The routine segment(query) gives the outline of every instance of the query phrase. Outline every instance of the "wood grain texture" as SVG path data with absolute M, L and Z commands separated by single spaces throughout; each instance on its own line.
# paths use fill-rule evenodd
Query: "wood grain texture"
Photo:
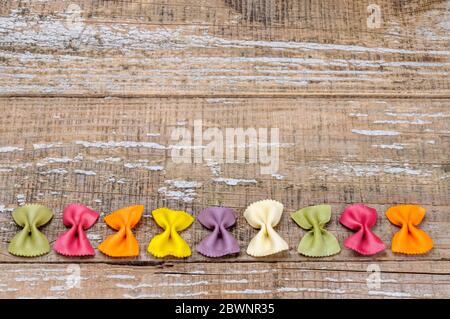
M 182 208 L 196 215 L 205 207 L 212 205 L 226 205 L 239 211 L 237 226 L 233 231 L 244 249 L 255 232 L 245 221 L 241 213 L 250 202 L 271 197 L 284 203 L 286 211 L 278 230 L 289 242 L 294 249 L 303 233 L 290 219 L 288 214 L 304 206 L 320 203 L 332 203 L 334 215 L 329 227 L 342 241 L 349 233 L 337 221 L 339 214 L 348 203 L 361 202 L 374 205 L 380 213 L 380 221 L 375 229 L 387 243 L 397 229 L 382 215 L 393 203 L 417 203 L 423 205 L 429 213 L 422 227 L 433 234 L 437 246 L 432 252 L 414 259 L 449 259 L 450 238 L 445 230 L 449 228 L 449 161 L 448 102 L 440 100 L 334 100 L 332 106 L 329 99 L 151 99 L 78 99 L 68 98 L 35 100 L 26 98 L 10 99 L 0 101 L 2 117 L 2 144 L 18 150 L 2 153 L 0 182 L 3 187 L 0 203 L 10 209 L 24 202 L 39 202 L 53 208 L 58 216 L 45 231 L 52 241 L 65 229 L 60 219 L 65 204 L 72 202 L 87 203 L 96 210 L 107 213 L 130 204 L 144 204 L 147 212 L 136 232 L 143 253 L 135 261 L 152 262 L 157 260 L 145 252 L 150 238 L 160 231 L 150 217 L 151 210 L 161 206 Z M 171 148 L 177 143 L 171 136 L 173 130 L 182 126 L 193 132 L 193 122 L 199 118 L 203 120 L 204 129 L 214 127 L 224 132 L 229 127 L 273 127 L 280 128 L 280 168 L 275 176 L 261 174 L 261 163 L 215 164 L 213 168 L 208 161 L 189 164 L 174 164 Z M 285 253 L 260 259 L 252 258 L 244 253 L 223 259 L 252 261 L 259 260 L 281 261 L 306 259 L 292 249 Z M 19 229 L 11 222 L 9 214 L 1 214 L 3 226 L 0 232 L 4 252 L 9 237 Z M 183 235 L 193 247 L 209 232 L 196 222 Z M 97 244 L 112 232 L 104 223 L 97 223 L 89 233 Z M 342 261 L 362 259 L 345 249 L 341 254 L 325 259 Z M 411 260 L 408 256 L 394 255 L 388 251 L 371 259 L 390 260 Z M 57 261 L 63 258 L 52 253 L 43 257 L 30 259 L 24 262 Z M 205 256 L 195 253 L 188 261 L 209 261 Z M 0 258 L 5 261 L 22 260 L 3 253 Z M 95 258 L 86 262 L 111 260 L 98 253 Z M 385 136 L 383 132 L 397 132 L 395 136 Z M 13 119 L 21 125 L 7 125 Z
M 407 96 L 411 94 L 449 94 L 448 1 L 409 1 L 409 5 L 391 0 L 377 1 L 383 13 L 381 28 L 371 29 L 367 28 L 367 7 L 372 1 L 320 0 L 316 1 L 273 0 L 133 1 L 49 1 L 30 3 L 20 1 L 8 1 L 1 6 L 0 31 L 0 94 L 9 95 L 49 94 L 58 95 L 93 95 L 218 94 L 246 94 L 271 93 L 275 94 L 324 93 L 393 93 Z M 70 3 L 79 5 L 80 15 L 67 15 L 67 8 Z
M 181 263 L 158 266 L 124 266 L 99 264 L 95 265 L 83 264 L 78 269 L 76 264 L 24 264 L 20 265 L 10 264 L 2 266 L 3 278 L 0 288 L 0 297 L 31 298 L 97 298 L 100 290 L 104 298 L 161 298 L 174 297 L 178 299 L 189 298 L 234 298 L 238 297 L 251 298 L 428 298 L 444 298 L 450 295 L 449 261 L 438 263 L 413 261 L 409 263 L 381 262 L 377 264 L 381 271 L 381 285 L 376 288 L 367 285 L 368 267 L 371 263 L 362 261 L 347 263 L 325 262 L 315 261 L 313 262 L 279 263 Z M 82 279 L 74 285 L 72 277 L 75 269 Z
M 0 1 L 0 218 L 0 297 L 112 298 L 250 298 L 429 298 L 450 297 L 449 281 L 450 235 L 450 98 L 449 1 L 376 1 L 382 11 L 382 26 L 373 30 L 367 27 L 369 1 L 213 0 L 64 1 L 60 0 L 24 1 Z M 94 258 L 66 258 L 53 253 L 28 260 L 7 254 L 7 243 L 18 230 L 10 216 L 13 209 L 29 201 L 44 204 L 56 211 L 54 220 L 42 229 L 52 243 L 65 228 L 60 217 L 64 206 L 72 202 L 84 203 L 104 214 L 136 202 L 146 206 L 145 215 L 135 231 L 141 245 L 139 258 L 110 259 L 98 252 Z M 296 248 L 304 232 L 291 221 L 288 213 L 310 204 L 331 203 L 334 215 L 327 228 L 342 242 L 351 233 L 338 223 L 338 215 L 347 204 L 363 202 L 378 209 L 379 220 L 374 230 L 388 245 L 396 229 L 383 215 L 388 207 L 398 203 L 416 203 L 425 207 L 428 215 L 420 226 L 432 236 L 436 246 L 429 254 L 413 257 L 394 254 L 389 250 L 372 257 L 361 257 L 344 248 L 340 254 L 318 260 L 298 255 Z M 163 206 L 186 210 L 196 216 L 204 207 L 223 204 L 238 211 L 238 222 L 232 231 L 241 245 L 241 253 L 214 261 L 195 252 L 190 258 L 158 260 L 145 252 L 149 241 L 159 230 L 150 215 L 152 209 Z M 261 174 L 261 163 L 174 163 L 171 153 L 177 142 L 170 137 L 176 128 L 192 131 L 195 120 L 203 120 L 203 128 L 279 128 L 280 163 L 276 175 Z M 265 198 L 277 199 L 285 204 L 285 212 L 277 231 L 290 243 L 290 251 L 263 258 L 252 258 L 244 252 L 249 241 L 256 233 L 241 216 L 248 203 Z M 194 247 L 209 232 L 196 222 L 181 235 Z M 370 290 L 366 282 L 369 264 L 379 265 L 383 281 L 379 289 Z M 66 289 L 71 262 L 81 267 L 82 289 Z M 87 232 L 95 247 L 112 231 L 101 221 Z M 70 3 L 80 6 L 80 21 L 67 11 Z M 257 144 L 241 146 L 248 153 Z

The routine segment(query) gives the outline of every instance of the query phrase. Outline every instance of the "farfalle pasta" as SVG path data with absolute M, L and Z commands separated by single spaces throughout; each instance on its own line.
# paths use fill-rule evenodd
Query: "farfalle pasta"
M 373 233 L 370 229 L 376 224 L 377 218 L 377 210 L 362 204 L 355 204 L 345 208 L 340 218 L 340 223 L 351 230 L 355 231 L 355 233 L 344 240 L 344 246 L 357 252 L 363 255 L 373 255 L 384 250 L 385 250 L 385 245 L 380 238 Z
M 145 207 L 141 205 L 135 205 L 118 210 L 110 214 L 104 218 L 105 223 L 118 232 L 106 238 L 98 247 L 101 252 L 112 257 L 130 257 L 139 255 L 139 244 L 132 231 L 133 228 L 137 225 L 141 218 Z
M 194 222 L 194 217 L 186 212 L 173 210 L 166 208 L 158 208 L 153 211 L 152 214 L 154 220 L 164 231 L 153 238 L 148 245 L 148 252 L 155 256 L 155 257 L 162 258 L 169 255 L 180 258 L 184 258 L 191 255 L 191 250 L 187 242 L 178 233 L 189 227 Z
M 238 253 L 240 250 L 239 245 L 236 239 L 227 229 L 234 225 L 236 221 L 236 215 L 233 209 L 223 207 L 210 207 L 203 210 L 197 217 L 198 221 L 204 226 L 213 232 L 210 234 L 199 243 L 196 248 L 199 253 L 209 257 L 220 257 L 229 254 Z
M 300 242 L 298 248 L 299 253 L 309 257 L 324 257 L 333 255 L 340 252 L 340 247 L 336 237 L 324 228 L 331 218 L 331 205 L 317 205 L 315 206 L 306 207 L 299 210 L 291 215 L 292 219 L 302 228 L 308 231 L 303 237 Z
M 25 205 L 14 210 L 12 216 L 16 224 L 23 228 L 23 229 L 16 234 L 11 240 L 8 249 L 9 253 L 17 256 L 34 257 L 44 255 L 50 251 L 50 245 L 46 236 L 38 230 L 38 228 L 45 225 L 52 219 L 53 213 L 50 209 L 44 206 L 35 204 L 28 204 L 30 205 Z
M 398 205 L 389 208 L 386 212 L 386 215 L 390 222 L 402 228 L 396 233 L 395 233 L 392 239 L 392 251 L 397 253 L 410 254 L 422 254 L 427 252 L 433 248 L 433 242 L 426 232 L 416 227 L 420 224 L 425 216 L 426 212 L 423 207 L 416 205 Z
M 66 227 L 70 227 L 70 229 L 58 237 L 54 245 L 54 250 L 60 254 L 67 256 L 91 256 L 95 255 L 95 251 L 86 235 L 85 231 L 93 226 L 99 217 L 98 213 L 87 207 L 79 204 L 70 204 L 64 209 L 63 216 L 63 222 Z
M 273 254 L 289 249 L 287 242 L 273 229 L 280 222 L 283 210 L 283 204 L 274 200 L 262 200 L 253 203 L 247 207 L 244 213 L 244 216 L 247 221 L 253 228 L 260 229 L 256 236 L 249 243 L 247 250 L 247 254 L 257 257 L 267 256 Z

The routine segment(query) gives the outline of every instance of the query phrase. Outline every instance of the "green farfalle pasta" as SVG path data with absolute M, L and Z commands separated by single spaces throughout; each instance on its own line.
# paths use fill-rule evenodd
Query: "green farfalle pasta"
M 9 252 L 14 255 L 28 257 L 32 257 L 44 255 L 50 251 L 50 247 L 48 239 L 43 233 L 38 230 L 38 228 L 48 223 L 53 218 L 53 212 L 47 207 L 40 205 L 31 204 L 29 205 L 25 205 L 16 209 L 12 214 L 12 216 L 16 224 L 24 228 L 16 234 L 11 240 L 8 249 Z
M 309 230 L 301 240 L 298 247 L 298 252 L 306 256 L 313 257 L 323 257 L 333 255 L 340 252 L 340 246 L 336 237 L 324 228 L 326 224 L 330 221 L 331 215 L 331 205 L 317 205 L 315 206 L 305 207 L 291 214 L 292 219 L 302 228 L 306 230 Z

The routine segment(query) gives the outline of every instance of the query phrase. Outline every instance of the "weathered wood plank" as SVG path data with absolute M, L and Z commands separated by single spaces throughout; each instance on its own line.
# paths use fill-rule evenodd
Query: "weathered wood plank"
M 0 146 L 4 149 L 0 156 L 0 202 L 3 212 L 0 216 L 1 260 L 31 262 L 71 260 L 53 254 L 34 259 L 15 258 L 6 252 L 7 242 L 18 229 L 10 219 L 10 210 L 25 202 L 39 202 L 52 207 L 56 213 L 56 219 L 44 230 L 52 242 L 65 229 L 61 221 L 61 212 L 65 205 L 72 202 L 86 203 L 103 214 L 133 203 L 146 204 L 146 215 L 136 232 L 141 244 L 141 256 L 136 259 L 113 260 L 100 254 L 86 262 L 108 261 L 121 263 L 134 262 L 152 263 L 158 261 L 145 252 L 149 239 L 160 230 L 150 218 L 151 209 L 165 205 L 190 211 L 195 215 L 209 205 L 227 205 L 239 211 L 238 225 L 233 230 L 242 247 L 241 255 L 226 257 L 223 261 L 242 260 L 249 261 L 264 260 L 299 261 L 308 259 L 298 255 L 295 249 L 303 233 L 289 218 L 289 213 L 304 206 L 321 203 L 332 203 L 334 215 L 329 227 L 341 241 L 349 234 L 337 221 L 338 215 L 348 203 L 364 202 L 377 208 L 381 218 L 375 230 L 387 243 L 397 229 L 388 222 L 382 213 L 391 205 L 397 203 L 416 203 L 424 206 L 429 213 L 421 226 L 432 235 L 437 247 L 427 255 L 415 256 L 414 260 L 446 260 L 450 257 L 449 216 L 449 152 L 448 101 L 424 99 L 392 100 L 366 99 L 362 100 L 330 99 L 80 99 L 59 98 L 38 99 L 0 99 Z M 222 164 L 205 161 L 195 164 L 175 164 L 170 151 L 177 142 L 170 139 L 174 128 L 186 127 L 191 132 L 196 119 L 203 119 L 204 128 L 215 127 L 225 132 L 226 128 L 280 128 L 280 140 L 276 144 L 280 152 L 280 168 L 275 175 L 260 174 L 261 164 Z M 278 230 L 289 242 L 291 251 L 262 259 L 251 258 L 245 254 L 245 247 L 256 232 L 246 223 L 241 214 L 250 202 L 270 197 L 285 203 L 286 211 Z M 182 234 L 193 247 L 209 232 L 196 223 Z M 112 232 L 100 221 L 90 232 L 93 243 L 97 244 Z M 411 260 L 411 257 L 396 255 L 389 251 L 367 260 Z M 364 259 L 345 249 L 342 253 L 327 260 L 344 261 Z M 187 261 L 210 261 L 195 252 Z
M 449 40 L 449 1 L 377 1 L 383 18 L 379 28 L 370 29 L 367 23 L 369 1 L 216 0 L 112 1 L 0 1 L 0 95 L 8 98 L 0 99 L 0 258 L 0 297 L 100 297 L 144 298 L 149 297 L 177 297 L 230 298 L 234 297 L 415 298 L 449 298 L 450 214 Z M 52 242 L 65 229 L 61 221 L 62 208 L 69 202 L 84 202 L 104 214 L 131 203 L 146 204 L 146 214 L 136 230 L 142 254 L 136 259 L 111 259 L 98 253 L 95 258 L 69 259 L 54 254 L 32 259 L 15 258 L 7 253 L 8 241 L 18 229 L 11 220 L 10 211 L 24 202 L 38 202 L 54 208 L 57 217 L 43 230 Z M 318 261 L 300 256 L 294 251 L 303 232 L 289 218 L 288 213 L 302 206 L 326 202 L 332 204 L 334 214 L 328 228 L 342 241 L 350 233 L 337 223 L 338 213 L 349 203 L 364 202 L 377 208 L 381 217 L 374 230 L 387 244 L 396 230 L 382 214 L 392 203 L 421 203 L 429 212 L 421 227 L 432 235 L 436 248 L 427 255 L 410 257 L 392 254 L 389 250 L 371 258 L 360 257 L 345 249 L 339 255 Z M 157 260 L 145 252 L 148 241 L 159 230 L 150 218 L 151 209 L 164 205 L 197 213 L 208 205 L 227 205 L 239 211 L 238 225 L 232 230 L 243 249 L 240 254 L 213 261 L 196 253 L 186 260 Z M 204 128 L 280 128 L 280 167 L 275 175 L 260 174 L 261 164 L 224 164 L 211 161 L 194 164 L 175 164 L 170 155 L 175 142 L 170 139 L 175 128 L 185 127 L 192 131 L 194 120 L 203 119 Z M 289 252 L 260 259 L 248 257 L 244 250 L 254 232 L 240 214 L 249 202 L 269 197 L 283 201 L 286 213 L 277 229 L 291 244 Z M 193 248 L 208 232 L 197 222 L 182 234 Z M 367 266 L 374 263 L 380 267 L 382 279 L 380 288 L 367 288 Z M 94 246 L 112 232 L 100 221 L 88 232 Z M 70 262 L 81 262 L 81 289 L 67 289 L 78 266 Z M 88 98 L 115 96 L 124 98 Z
M 449 72 L 448 1 L 409 1 L 408 5 L 389 0 L 377 1 L 382 13 L 383 22 L 378 29 L 368 29 L 367 22 L 369 1 L 296 1 L 290 0 L 194 1 L 190 0 L 154 2 L 142 0 L 133 2 L 71 1 L 70 5 L 78 5 L 81 11 L 78 15 L 66 1 L 52 0 L 29 3 L 18 0 L 3 2 L 0 11 L 0 95 L 57 94 L 125 95 L 142 94 L 201 94 L 314 93 L 394 93 L 398 94 L 449 95 Z
M 3 264 L 0 276 L 0 298 L 98 298 L 100 290 L 102 298 L 284 298 L 450 298 L 450 283 L 449 262 L 378 262 L 374 264 L 367 262 L 357 262 L 343 263 L 314 261 L 316 262 L 276 263 L 178 264 L 166 264 L 158 266 L 127 266 L 75 264 L 41 264 L 31 265 Z M 380 283 L 375 287 L 370 269 L 379 269 Z

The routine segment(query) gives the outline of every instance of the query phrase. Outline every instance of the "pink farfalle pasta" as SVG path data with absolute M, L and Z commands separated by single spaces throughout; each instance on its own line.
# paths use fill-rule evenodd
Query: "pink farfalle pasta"
M 356 232 L 356 233 L 348 237 L 344 242 L 344 246 L 357 252 L 363 255 L 373 255 L 382 251 L 385 250 L 385 245 L 382 240 L 371 231 L 371 228 L 376 224 L 377 218 L 377 213 L 376 209 L 367 206 L 363 204 L 355 204 L 345 208 L 340 218 L 340 223 L 346 227 Z
M 234 225 L 236 221 L 236 213 L 232 209 L 224 207 L 210 207 L 205 209 L 199 214 L 197 218 L 201 224 L 207 228 L 212 230 L 212 233 L 202 240 L 196 247 L 197 251 L 202 254 L 209 257 L 220 257 L 229 254 L 239 253 L 240 249 L 236 239 L 227 229 Z
M 63 222 L 66 227 L 70 227 L 70 229 L 58 237 L 54 245 L 54 250 L 60 254 L 67 256 L 91 256 L 95 255 L 95 251 L 86 235 L 85 231 L 93 226 L 99 217 L 99 214 L 93 210 L 85 206 L 78 204 L 70 204 L 64 209 L 63 216 Z

